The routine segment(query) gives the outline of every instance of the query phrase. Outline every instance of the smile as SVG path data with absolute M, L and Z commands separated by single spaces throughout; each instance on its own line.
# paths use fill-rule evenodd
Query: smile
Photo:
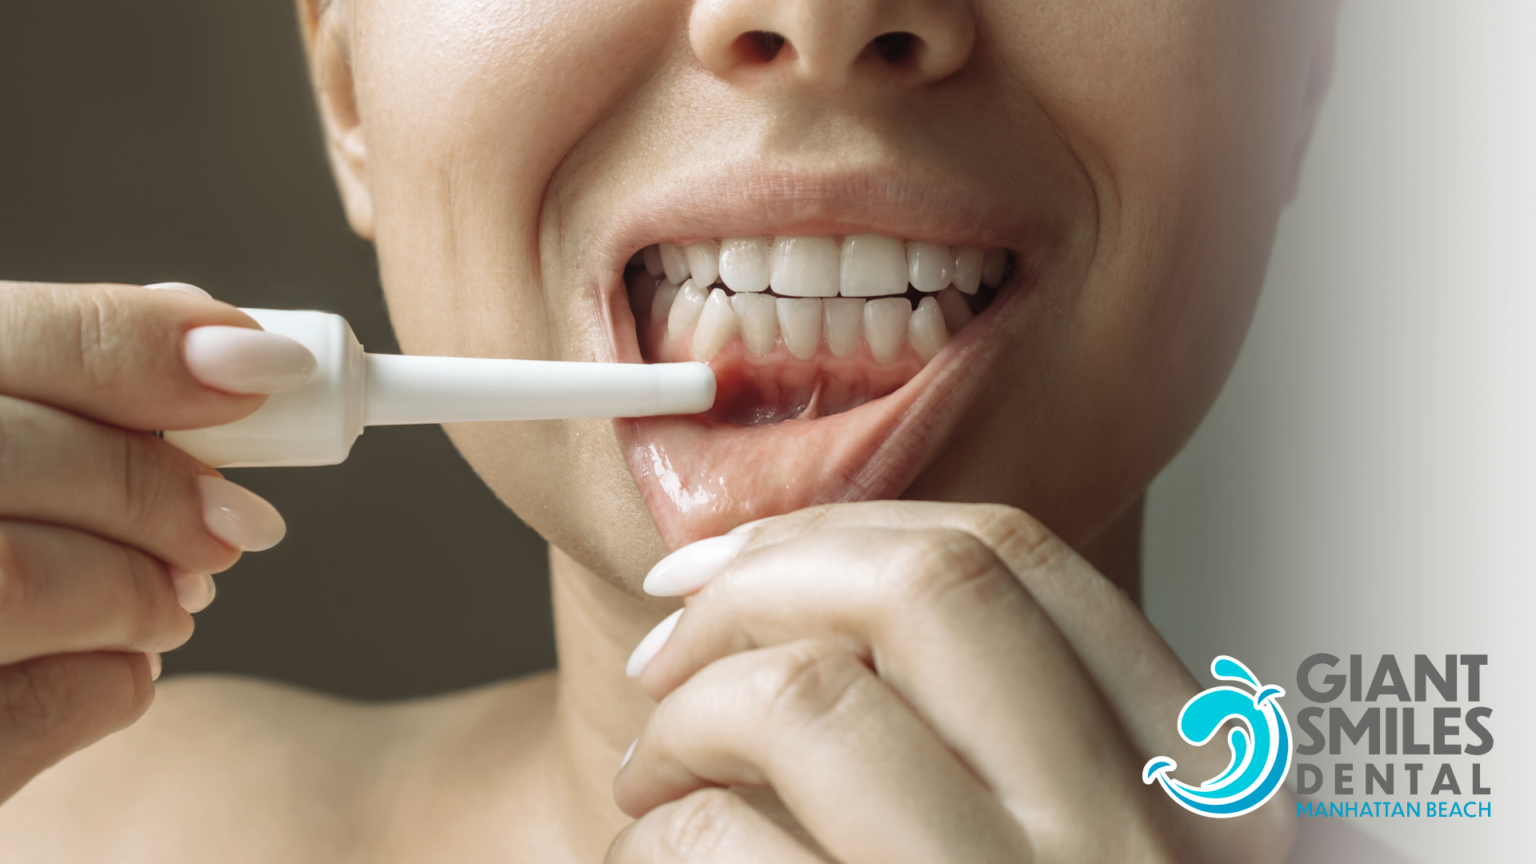
M 700 241 L 684 247 L 666 243 L 647 246 L 630 260 L 625 279 L 642 355 L 647 362 L 703 361 L 711 364 L 722 381 L 719 400 L 707 417 L 736 424 L 767 424 L 835 415 L 893 392 L 916 375 L 954 335 L 988 307 L 1011 270 L 1007 250 L 949 247 L 865 233 L 838 237 L 758 237 Z

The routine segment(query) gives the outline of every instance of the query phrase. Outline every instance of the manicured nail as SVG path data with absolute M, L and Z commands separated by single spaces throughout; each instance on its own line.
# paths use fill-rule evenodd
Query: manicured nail
M 636 738 L 629 746 L 621 762 L 620 770 L 627 765 L 631 758 L 638 742 L 638 738 Z
M 626 675 L 631 678 L 638 678 L 650 661 L 658 654 L 675 628 L 684 610 L 679 609 L 667 617 L 648 633 L 641 641 L 630 657 L 626 665 Z
M 262 498 L 238 485 L 219 477 L 200 475 L 197 479 L 201 493 L 204 522 L 209 532 L 230 545 L 245 551 L 262 551 L 270 548 L 282 540 L 286 532 L 285 522 L 275 508 Z
M 315 357 L 302 343 L 285 336 L 247 327 L 205 326 L 188 330 L 183 339 L 183 356 L 189 372 L 204 385 L 236 394 L 269 394 L 293 389 L 306 383 L 315 375 L 317 368 Z
M 158 680 L 162 672 L 163 667 L 161 654 L 157 652 L 145 652 L 146 659 L 148 660 L 149 667 L 152 680 Z
M 652 595 L 665 597 L 684 596 L 698 591 L 734 560 L 748 541 L 748 536 L 728 534 L 695 542 L 679 549 L 658 562 L 647 575 L 643 583 L 643 590 Z
M 744 523 L 728 531 L 726 536 L 735 535 L 749 534 L 758 526 L 767 521 L 772 516 L 767 518 L 759 519 Z
M 208 607 L 216 596 L 216 586 L 210 574 L 193 573 L 173 567 L 169 569 L 179 604 L 189 613 L 197 613 Z
M 156 290 L 173 291 L 203 298 L 212 299 L 211 295 L 205 290 L 191 284 L 179 282 L 165 282 L 142 286 L 147 290 Z

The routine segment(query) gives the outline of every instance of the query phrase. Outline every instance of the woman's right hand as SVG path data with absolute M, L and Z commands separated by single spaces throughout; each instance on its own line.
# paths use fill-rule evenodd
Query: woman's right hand
M 65 285 L 0 282 L 0 802 L 4 802 L 32 778 L 64 757 L 139 719 L 152 700 L 160 653 L 182 645 L 193 632 L 192 616 L 214 598 L 211 575 L 231 567 L 243 552 L 269 548 L 283 537 L 284 523 L 272 506 L 157 437 L 152 430 L 196 428 L 232 422 L 259 408 L 268 393 L 299 385 L 314 374 L 314 358 L 299 343 L 262 330 L 249 316 L 191 286 Z

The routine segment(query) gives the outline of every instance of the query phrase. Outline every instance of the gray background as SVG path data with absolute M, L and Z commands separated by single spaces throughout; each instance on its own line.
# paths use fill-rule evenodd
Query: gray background
M 78 0 L 68 3 L 0 3 L 0 279 L 46 281 L 191 282 L 238 306 L 324 309 L 345 315 L 370 351 L 397 351 L 385 313 L 371 247 L 347 229 L 320 146 L 292 3 L 191 0 Z M 483 486 L 437 427 L 370 430 L 342 467 L 229 471 L 229 476 L 273 501 L 289 522 L 288 538 L 273 551 L 249 556 L 219 579 L 219 600 L 201 614 L 193 641 L 165 658 L 167 674 L 212 671 L 252 674 L 358 698 L 393 698 L 443 691 L 551 666 L 554 660 L 544 544 Z

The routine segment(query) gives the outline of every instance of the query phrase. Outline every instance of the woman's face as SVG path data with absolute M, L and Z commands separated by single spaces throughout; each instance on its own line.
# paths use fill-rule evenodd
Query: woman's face
M 1280 209 L 1288 199 L 1327 65 L 1324 3 L 1259 0 L 1039 0 L 849 0 L 839 3 L 786 0 L 354 0 L 326 11 L 352 74 L 355 117 L 341 80 L 324 89 L 353 223 L 377 240 L 385 290 L 402 346 L 411 353 L 620 362 L 709 357 L 720 382 L 716 413 L 708 417 L 465 425 L 449 432 L 476 470 L 519 515 L 591 570 L 636 580 L 664 549 L 811 504 L 882 497 L 1004 502 L 1026 509 L 1074 543 L 1088 540 L 1134 500 L 1192 431 L 1226 376 L 1252 313 Z M 694 329 L 690 313 L 708 289 L 656 304 L 657 279 L 625 265 L 644 246 L 729 240 L 735 268 Z M 959 268 L 967 288 L 985 257 L 988 285 L 972 294 L 922 294 L 917 283 Z M 875 292 L 905 271 L 915 285 L 907 295 L 848 299 L 857 284 Z M 773 279 L 770 292 L 752 293 L 759 265 Z

